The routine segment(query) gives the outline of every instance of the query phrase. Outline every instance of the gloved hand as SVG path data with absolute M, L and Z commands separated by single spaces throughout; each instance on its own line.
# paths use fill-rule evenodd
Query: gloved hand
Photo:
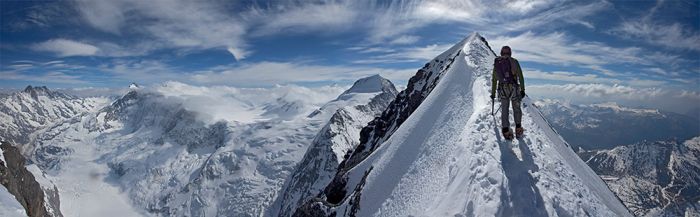
M 524 90 L 521 90 L 520 95 L 522 100 L 524 98 L 525 96 L 526 95 Z
M 492 100 L 495 98 L 493 94 L 491 94 L 490 97 Z

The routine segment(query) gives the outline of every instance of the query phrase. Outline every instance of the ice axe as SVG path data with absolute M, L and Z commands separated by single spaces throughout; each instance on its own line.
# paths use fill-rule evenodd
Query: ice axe
M 492 110 L 491 115 L 494 116 L 495 116 L 494 111 L 494 98 L 493 97 L 491 98 L 492 102 Z

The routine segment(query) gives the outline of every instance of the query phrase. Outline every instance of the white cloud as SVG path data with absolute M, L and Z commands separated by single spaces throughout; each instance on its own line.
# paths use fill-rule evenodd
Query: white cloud
M 71 40 L 58 38 L 59 39 L 53 39 L 43 42 L 32 45 L 31 48 L 37 51 L 41 51 L 50 52 L 62 57 L 71 56 L 91 56 L 97 54 L 99 50 L 99 48 L 89 44 L 84 43 Z
M 191 75 L 190 80 L 197 83 L 204 84 L 222 84 L 240 86 L 268 86 L 276 84 L 280 84 L 310 82 L 342 82 L 353 81 L 359 78 L 371 75 L 378 74 L 392 80 L 406 80 L 416 72 L 413 69 L 403 70 L 363 67 L 347 66 L 333 66 L 315 65 L 286 62 L 260 62 L 252 64 L 246 64 L 236 67 L 219 67 L 209 70 L 197 72 Z
M 415 9 L 415 16 L 420 19 L 437 20 L 462 21 L 474 19 L 486 12 L 484 2 L 471 0 L 437 0 L 435 1 L 417 1 Z
M 244 50 L 239 49 L 231 47 L 230 47 L 226 50 L 233 55 L 234 59 L 235 59 L 238 61 L 239 61 L 247 57 L 251 52 Z
M 128 11 L 123 8 L 124 6 L 122 2 L 116 1 L 102 1 L 80 0 L 75 0 L 75 5 L 81 13 L 84 20 L 94 27 L 107 32 L 116 33 L 120 33 L 121 29 L 126 19 L 125 15 Z
M 229 7 L 225 2 L 213 1 L 190 1 L 182 0 L 160 1 L 123 0 L 99 1 L 75 0 L 75 4 L 82 18 L 95 28 L 109 33 L 120 34 L 128 33 L 132 36 L 137 36 L 126 45 L 106 44 L 100 47 L 111 47 L 113 52 L 105 52 L 105 56 L 120 56 L 133 55 L 133 52 L 124 52 L 124 50 L 137 50 L 136 55 L 163 48 L 196 49 L 222 49 L 235 48 L 238 54 L 248 53 L 246 49 L 247 45 L 243 40 L 243 36 L 246 31 L 246 26 L 236 14 L 228 11 Z M 122 46 L 129 49 L 117 49 Z
M 420 39 L 409 33 L 428 25 L 438 23 L 460 23 L 469 25 L 478 30 L 493 30 L 492 26 L 500 26 L 507 31 L 529 29 L 544 25 L 553 26 L 557 23 L 574 23 L 591 24 L 581 19 L 599 10 L 608 3 L 603 1 L 585 5 L 577 5 L 562 7 L 557 2 L 548 0 L 491 1 L 479 0 L 417 0 L 380 2 L 367 0 L 315 1 L 277 1 L 261 4 L 210 0 L 196 1 L 180 0 L 158 1 L 120 0 L 105 1 L 73 0 L 73 4 L 81 19 L 94 28 L 105 32 L 126 36 L 137 36 L 127 42 L 106 41 L 92 44 L 101 50 L 100 56 L 134 56 L 143 55 L 155 50 L 173 48 L 185 51 L 207 49 L 236 50 L 232 53 L 238 61 L 251 54 L 247 40 L 251 37 L 263 35 L 298 33 L 335 34 L 351 29 L 366 35 L 366 40 L 373 44 L 387 43 L 392 44 L 412 44 Z M 499 7 L 503 10 L 492 10 Z
M 555 85 L 549 84 L 528 86 L 528 95 L 534 96 L 540 98 L 551 98 L 567 100 L 579 104 L 597 103 L 608 102 L 616 102 L 626 106 L 655 108 L 684 114 L 692 109 L 698 107 L 697 102 L 700 102 L 700 92 L 694 91 L 668 89 L 651 87 L 647 88 L 640 88 L 629 86 L 621 85 L 591 84 L 575 84 Z
M 504 5 L 508 8 L 514 11 L 516 11 L 522 13 L 526 13 L 551 3 L 554 1 L 544 0 L 515 0 L 513 1 L 509 1 Z
M 260 22 L 261 24 L 256 30 L 255 34 L 266 35 L 280 33 L 318 31 L 322 32 L 326 31 L 331 32 L 346 30 L 355 22 L 359 15 L 360 11 L 353 7 L 352 1 L 342 1 L 340 2 L 325 2 L 321 3 L 311 2 L 286 5 L 282 4 L 277 7 L 273 7 L 265 9 L 261 8 L 256 8 L 248 14 L 248 20 L 253 20 L 254 24 Z
M 694 32 L 689 28 L 678 23 L 668 24 L 664 24 L 649 20 L 630 20 L 622 23 L 611 31 L 611 34 L 620 36 L 624 38 L 628 38 L 640 40 L 653 45 L 657 45 L 669 48 L 685 50 L 700 51 L 700 33 Z
M 510 46 L 513 51 L 513 56 L 522 61 L 528 61 L 556 65 L 580 65 L 587 66 L 617 63 L 644 63 L 645 61 L 636 54 L 642 54 L 642 49 L 635 47 L 611 47 L 599 42 L 594 42 L 576 41 L 565 34 L 558 32 L 540 35 L 530 32 L 527 32 L 513 37 L 505 36 L 500 36 L 489 39 L 491 46 L 497 48 L 506 45 Z
M 618 79 L 600 77 L 600 76 L 593 74 L 587 74 L 568 72 L 560 71 L 548 72 L 544 72 L 539 70 L 527 68 L 523 70 L 524 76 L 527 79 L 535 79 L 555 81 L 571 82 L 580 83 L 619 83 L 622 81 Z
M 18 71 L 0 71 L 0 80 L 11 80 L 18 81 L 33 82 L 45 84 L 69 84 L 73 85 L 82 84 L 88 83 L 82 80 L 81 80 L 79 76 L 71 75 L 61 72 L 55 71 L 43 72 L 45 73 L 31 74 L 25 73 Z
M 202 119 L 211 123 L 221 120 L 243 122 L 252 122 L 260 119 L 264 119 L 262 108 L 269 104 L 276 103 L 278 99 L 288 102 L 298 102 L 309 111 L 303 111 L 301 115 L 306 115 L 323 104 L 335 98 L 343 91 L 349 87 L 345 86 L 335 86 L 305 87 L 294 85 L 281 85 L 265 88 L 245 88 L 226 86 L 197 86 L 173 81 L 169 81 L 160 85 L 154 86 L 153 90 L 164 95 L 172 100 L 176 100 L 189 110 L 198 113 Z
M 398 49 L 392 53 L 369 57 L 369 58 L 361 60 L 353 61 L 353 63 L 360 64 L 387 63 L 415 62 L 426 61 L 431 60 L 454 45 L 450 44 L 430 44 L 432 45 L 410 47 Z
M 70 88 L 55 88 L 58 90 L 71 95 L 81 97 L 105 97 L 122 96 L 130 90 L 125 86 L 121 88 L 94 87 L 90 87 Z
M 412 44 L 420 40 L 420 38 L 419 36 L 407 35 L 403 35 L 391 41 L 388 43 L 393 44 Z
M 694 51 L 700 51 L 700 34 L 692 28 L 679 23 L 669 22 L 664 22 L 659 19 L 654 18 L 658 11 L 664 4 L 666 0 L 657 0 L 655 5 L 641 18 L 625 20 L 607 33 L 624 38 L 643 41 L 646 43 L 673 49 L 689 50 Z
M 591 29 L 594 26 L 589 22 L 584 21 L 585 18 L 610 7 L 611 3 L 604 1 L 596 1 L 589 4 L 583 4 L 571 3 L 568 5 L 561 5 L 554 2 L 546 1 L 542 1 L 532 5 L 533 9 L 537 6 L 547 9 L 532 13 L 526 13 L 521 16 L 511 16 L 507 18 L 499 18 L 499 13 L 495 11 L 493 18 L 497 22 L 490 22 L 484 27 L 488 28 L 492 26 L 499 26 L 500 29 L 506 29 L 507 31 L 497 29 L 488 31 L 490 32 L 494 32 L 498 34 L 509 31 L 517 31 L 530 30 L 537 27 L 541 27 L 545 26 L 550 28 L 555 27 L 562 23 L 573 23 L 583 25 Z M 517 9 L 516 7 L 516 11 L 524 10 L 528 12 L 527 8 Z
M 614 77 L 610 76 L 606 77 L 600 76 L 596 74 L 590 74 L 569 72 L 561 71 L 545 72 L 535 69 L 525 68 L 523 71 L 525 79 L 534 79 L 554 81 L 577 83 L 590 83 L 619 84 L 625 84 L 640 87 L 647 87 L 663 85 L 669 83 L 663 80 L 658 80 L 640 79 L 633 75 L 629 76 L 620 74 Z

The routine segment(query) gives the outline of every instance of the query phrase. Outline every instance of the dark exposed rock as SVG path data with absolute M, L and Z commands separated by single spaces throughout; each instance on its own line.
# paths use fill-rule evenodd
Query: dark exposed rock
M 26 169 L 25 164 L 25 159 L 20 153 L 19 149 L 13 146 L 9 143 L 3 142 L 0 148 L 3 152 L 4 158 L 7 162 L 0 162 L 0 184 L 6 187 L 9 191 L 25 209 L 27 215 L 31 217 L 58 217 L 62 216 L 59 207 L 60 205 L 58 193 L 58 189 L 53 185 L 53 189 L 44 189 L 31 172 Z

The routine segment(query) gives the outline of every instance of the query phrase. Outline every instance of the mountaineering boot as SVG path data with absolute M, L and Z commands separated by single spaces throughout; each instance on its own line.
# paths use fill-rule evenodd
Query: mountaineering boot
M 505 127 L 502 129 L 502 133 L 505 139 L 508 140 L 512 140 L 513 138 L 513 134 L 510 129 L 509 127 Z
M 517 125 L 516 126 L 516 130 L 515 128 L 516 133 L 516 137 L 518 138 L 522 138 L 524 133 L 524 128 L 521 127 L 523 126 Z

